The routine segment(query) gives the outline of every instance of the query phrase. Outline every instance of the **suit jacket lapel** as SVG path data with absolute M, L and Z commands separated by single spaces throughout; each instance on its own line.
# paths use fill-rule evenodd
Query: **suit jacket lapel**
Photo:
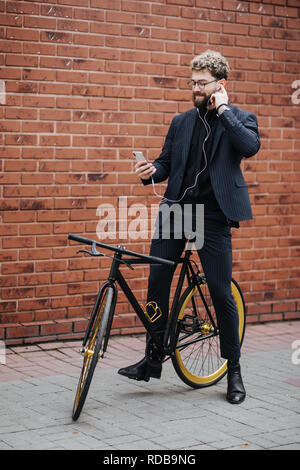
M 182 155 L 182 164 L 185 166 L 188 156 L 190 148 L 192 136 L 196 118 L 197 116 L 197 111 L 195 107 L 194 109 L 192 109 L 190 113 L 187 113 L 183 131 L 184 135 L 184 141 Z
M 213 140 L 211 149 L 210 162 L 212 161 L 216 152 L 219 141 L 221 137 L 224 132 L 224 128 L 220 122 L 218 120 L 218 123 L 216 127 L 215 134 Z
M 213 159 L 216 152 L 219 141 L 221 137 L 225 130 L 221 122 L 219 120 L 218 122 L 215 133 L 214 139 L 212 144 L 210 162 Z M 227 106 L 228 106 L 231 110 L 232 106 L 229 102 Z

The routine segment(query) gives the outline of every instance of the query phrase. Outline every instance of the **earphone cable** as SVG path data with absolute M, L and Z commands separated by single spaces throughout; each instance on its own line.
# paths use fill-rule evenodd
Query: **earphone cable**
M 207 168 L 207 162 L 208 164 L 205 148 L 205 144 L 209 137 L 211 132 L 211 128 L 206 120 L 206 116 L 208 112 L 208 109 L 206 112 L 203 119 L 200 114 L 198 107 L 197 109 L 199 118 L 200 118 L 205 127 L 206 132 L 207 134 L 204 140 L 202 145 L 202 149 L 205 161 L 205 163 L 203 169 L 197 173 L 194 184 L 190 187 L 186 188 L 182 196 L 177 200 L 172 200 L 165 197 L 157 193 L 155 187 L 155 183 L 152 175 L 151 177 L 153 189 L 154 194 L 158 197 L 162 198 L 162 199 L 161 203 L 168 202 L 166 201 L 176 203 L 181 201 L 185 196 L 188 190 L 193 189 L 197 184 L 198 178 L 201 173 Z

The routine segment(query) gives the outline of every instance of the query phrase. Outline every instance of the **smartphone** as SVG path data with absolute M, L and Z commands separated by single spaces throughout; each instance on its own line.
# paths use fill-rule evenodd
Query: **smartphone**
M 138 162 L 143 161 L 147 162 L 146 158 L 145 157 L 141 151 L 137 151 L 133 152 L 133 154 L 134 156 Z

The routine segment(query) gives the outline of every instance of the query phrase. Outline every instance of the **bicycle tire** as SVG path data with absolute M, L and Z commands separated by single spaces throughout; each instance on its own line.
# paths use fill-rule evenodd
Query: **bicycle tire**
M 101 355 L 101 350 L 109 316 L 111 308 L 113 296 L 113 287 L 107 287 L 104 292 L 94 321 L 83 354 L 83 364 L 77 388 L 73 407 L 72 416 L 73 421 L 76 421 L 79 417 L 85 402 L 96 366 Z
M 220 357 L 220 352 L 219 337 L 218 333 L 214 334 L 213 327 L 200 296 L 196 284 L 191 284 L 184 292 L 180 300 L 171 336 L 174 340 L 176 347 L 172 360 L 174 368 L 179 377 L 188 385 L 194 388 L 201 388 L 210 386 L 215 384 L 225 376 L 227 372 L 227 360 Z M 234 299 L 237 306 L 239 318 L 239 333 L 240 345 L 242 345 L 245 330 L 246 318 L 245 302 L 240 287 L 236 281 L 232 279 L 231 286 Z M 194 303 L 193 310 L 195 305 L 197 306 L 198 330 L 188 332 L 186 327 L 181 325 L 191 309 L 190 304 Z M 215 322 L 216 318 L 207 284 L 203 283 L 197 283 L 202 292 Z M 194 343 L 189 343 L 194 340 Z

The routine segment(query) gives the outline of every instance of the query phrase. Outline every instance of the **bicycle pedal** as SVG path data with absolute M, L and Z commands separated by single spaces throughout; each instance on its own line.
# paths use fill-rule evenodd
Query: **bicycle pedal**
M 185 315 L 180 321 L 180 325 L 182 325 L 184 327 L 191 328 L 193 329 L 198 326 L 198 318 L 194 316 L 190 315 Z

